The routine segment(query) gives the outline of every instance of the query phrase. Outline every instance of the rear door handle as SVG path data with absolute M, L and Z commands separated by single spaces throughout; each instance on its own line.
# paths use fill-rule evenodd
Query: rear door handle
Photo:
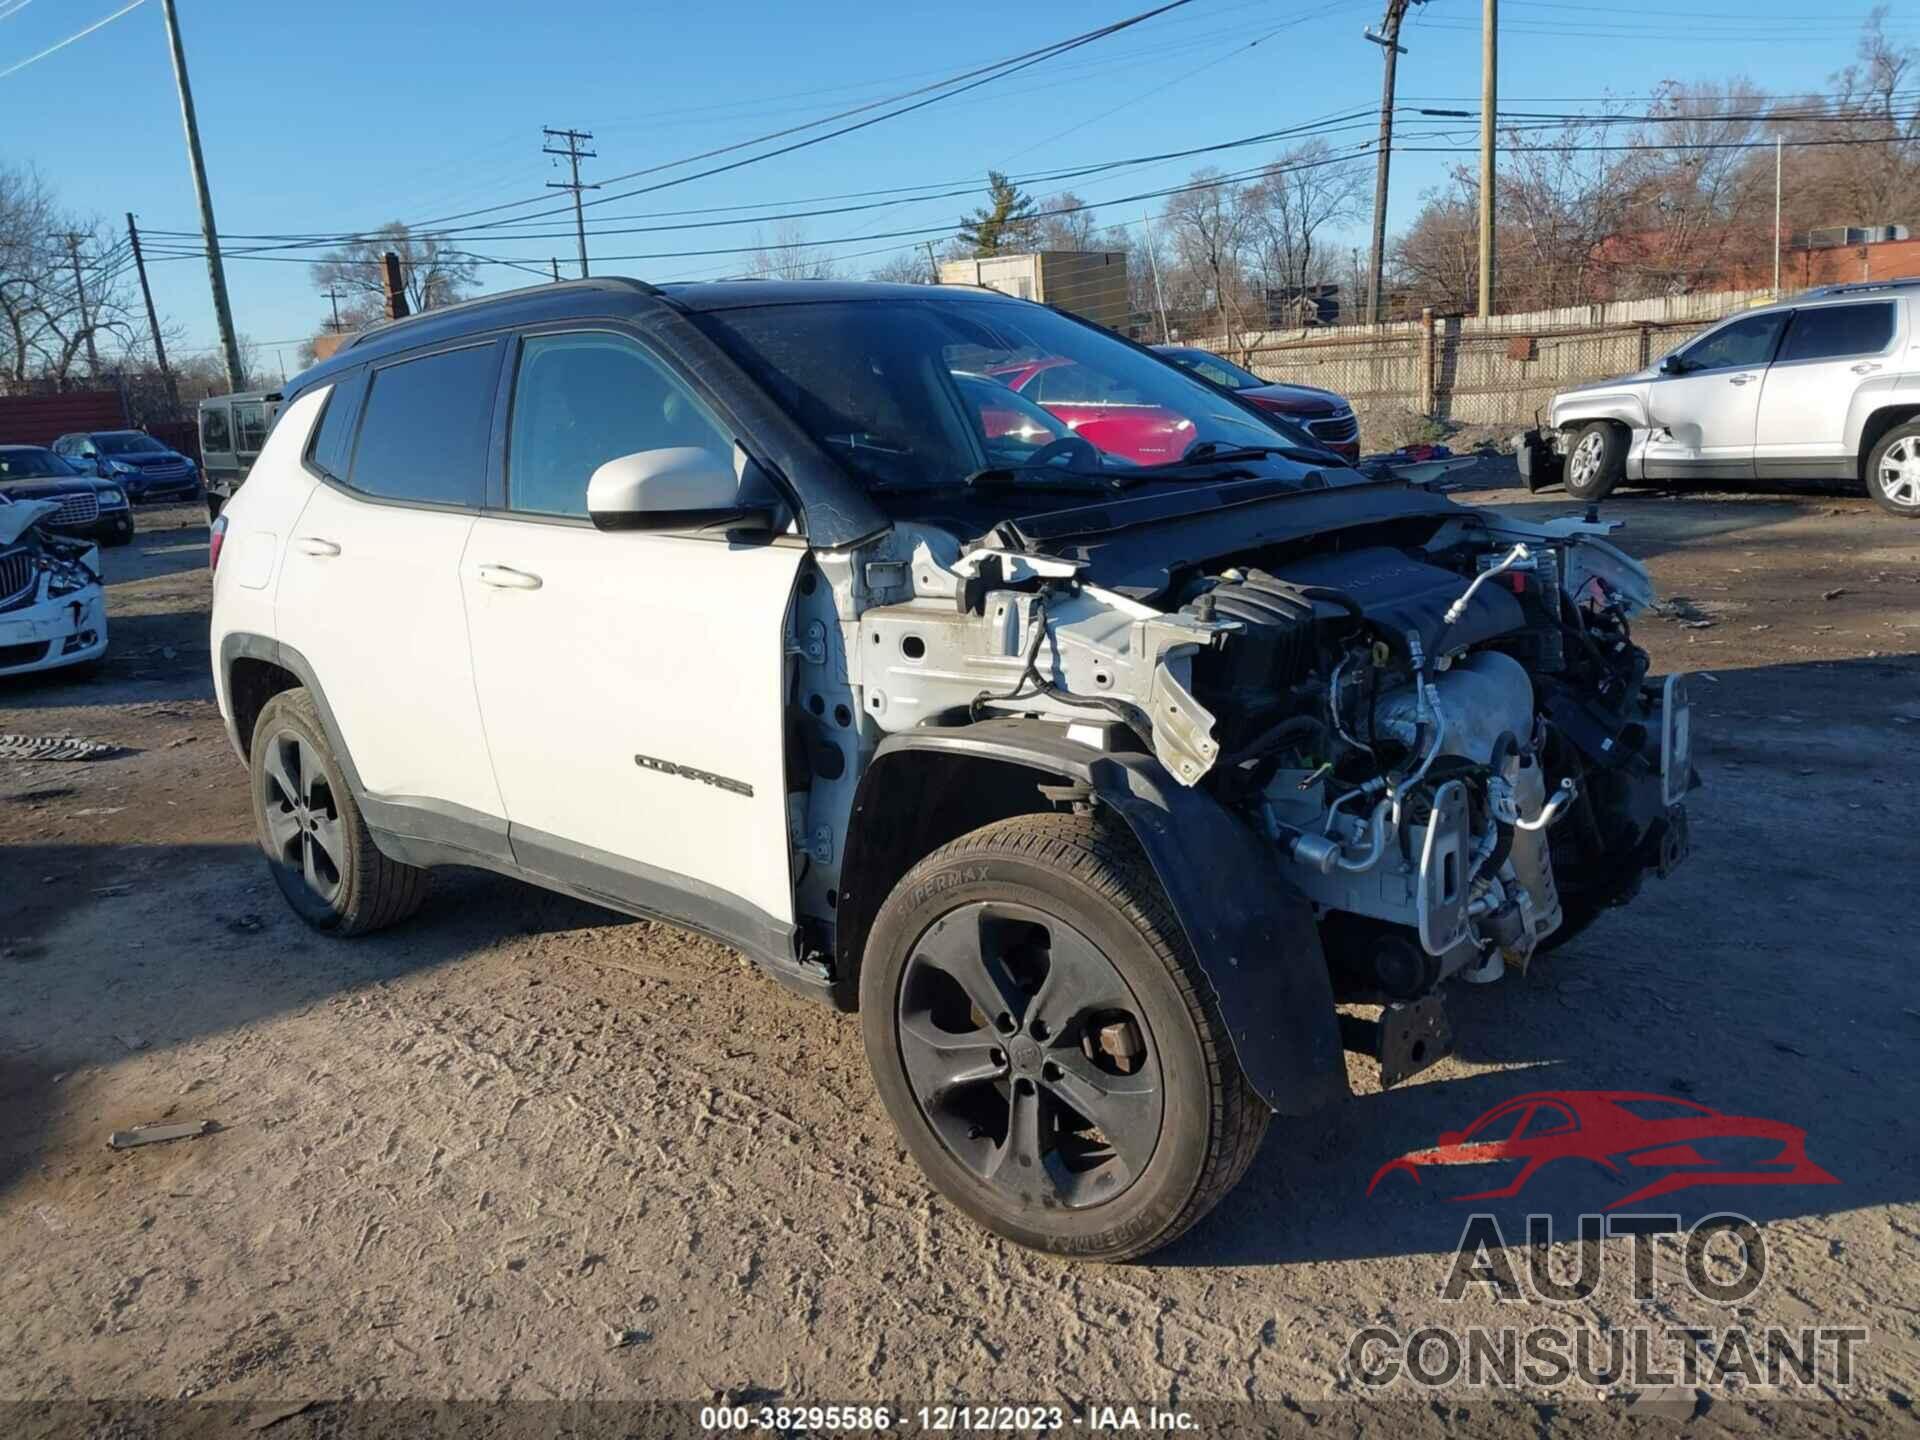
M 316 536 L 299 536 L 294 539 L 293 543 L 296 549 L 306 555 L 318 558 L 327 558 L 339 556 L 342 548 L 335 542 Z
M 1860 362 L 1850 367 L 1853 373 L 1863 375 L 1868 374 L 1883 368 L 1881 362 Z
M 1729 377 L 1729 383 L 1733 385 L 1740 386 L 1748 383 L 1756 377 L 1751 374 L 1742 374 Z
M 478 579 L 482 583 L 495 588 L 521 590 L 538 590 L 544 582 L 539 576 L 504 566 L 491 564 L 483 564 L 478 567 Z

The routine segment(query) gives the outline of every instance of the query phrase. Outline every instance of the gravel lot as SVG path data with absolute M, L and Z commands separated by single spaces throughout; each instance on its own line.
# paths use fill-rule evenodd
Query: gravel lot
M 866 1076 L 855 1022 L 787 996 L 723 946 L 473 872 L 442 873 L 425 913 L 398 931 L 348 944 L 313 936 L 289 914 L 253 849 L 244 778 L 214 712 L 207 651 L 204 518 L 189 508 L 142 512 L 134 546 L 108 554 L 113 652 L 92 676 L 0 684 L 0 734 L 82 734 L 128 747 L 94 763 L 0 763 L 0 1401 L 202 1397 L 268 1403 L 324 1397 L 842 1401 L 1259 1402 L 1310 1427 L 1351 1434 L 1357 1388 L 1343 1374 L 1349 1337 L 1366 1324 L 1859 1324 L 1869 1332 L 1850 1391 L 1820 1385 L 1817 1429 L 1909 1430 L 1920 1385 L 1920 1179 L 1913 892 L 1920 875 L 1920 534 L 1852 496 L 1628 495 L 1605 507 L 1676 605 L 1639 628 L 1659 670 L 1694 669 L 1700 771 L 1690 863 L 1520 978 L 1450 991 L 1459 1055 L 1389 1095 L 1356 1059 L 1351 1101 L 1305 1121 L 1278 1121 L 1242 1189 L 1173 1249 L 1128 1268 L 1060 1264 L 992 1240 L 931 1194 L 891 1132 Z M 1764 1220 L 1768 1275 L 1738 1316 L 1687 1290 L 1667 1241 L 1654 1299 L 1629 1294 L 1626 1239 L 1608 1239 L 1602 1288 L 1570 1305 L 1438 1297 L 1467 1209 L 1407 1184 L 1365 1193 L 1377 1166 L 1524 1090 L 1654 1090 L 1805 1127 L 1808 1153 L 1839 1185 L 1691 1191 L 1658 1203 L 1692 1217 L 1727 1208 Z M 1559 1219 L 1556 1264 L 1572 1267 L 1574 1218 L 1626 1193 L 1627 1180 L 1594 1170 L 1491 1205 L 1513 1241 L 1534 1209 Z M 1427 1428 L 1539 1432 L 1549 1411 L 1454 1390 L 1414 1412 Z M 1754 1396 L 1714 1387 L 1663 1397 L 1694 1434 L 1746 1428 Z M 158 1119 L 217 1121 L 206 1138 L 114 1153 L 109 1131 Z M 1565 513 L 1567 501 L 1509 490 L 1473 498 Z M 322 1433 L 324 1408 L 286 1420 L 272 1434 Z

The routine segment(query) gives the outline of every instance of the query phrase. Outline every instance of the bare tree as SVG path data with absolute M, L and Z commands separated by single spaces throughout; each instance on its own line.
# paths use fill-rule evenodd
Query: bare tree
M 397 220 L 330 253 L 311 267 L 312 286 L 323 295 L 335 290 L 342 297 L 338 312 L 343 329 L 358 329 L 385 315 L 384 253 L 391 251 L 399 256 L 403 286 L 410 310 L 417 313 L 453 303 L 467 296 L 477 277 L 478 265 L 468 254 L 434 235 L 416 235 Z
M 770 241 L 756 231 L 754 242 L 757 248 L 750 260 L 749 272 L 757 277 L 776 279 L 829 279 L 836 275 L 836 265 L 830 256 L 808 246 L 806 226 L 798 221 L 787 221 L 777 226 Z
M 875 281 L 898 283 L 931 283 L 937 278 L 924 248 L 915 250 L 904 250 L 871 269 L 868 278 Z
M 1198 289 L 1198 307 L 1210 313 L 1230 347 L 1236 330 L 1242 328 L 1249 304 L 1243 263 L 1250 236 L 1249 211 L 1240 188 L 1224 182 L 1218 169 L 1207 168 L 1195 172 L 1188 187 L 1167 198 L 1163 217 L 1182 287 Z
M 1886 6 L 1876 7 L 1863 27 L 1855 62 L 1830 78 L 1835 94 L 1830 100 L 1791 107 L 1778 126 L 1787 139 L 1831 142 L 1796 154 L 1787 199 L 1796 229 L 1822 225 L 1898 223 L 1920 214 L 1920 110 L 1910 95 L 1920 75 L 1920 49 L 1896 43 L 1885 34 Z
M 16 388 L 35 381 L 65 384 L 93 366 L 93 356 L 107 351 L 100 368 L 108 369 L 116 357 L 146 342 L 144 312 L 136 312 L 125 242 L 99 220 L 76 217 L 61 210 L 52 189 L 34 172 L 0 168 L 0 374 Z
M 1635 142 L 1652 147 L 1631 167 L 1615 167 L 1614 181 L 1629 187 L 1622 234 L 1601 255 L 1614 272 L 1609 291 L 1622 296 L 1682 292 L 1710 287 L 1729 271 L 1758 261 L 1771 206 L 1771 166 L 1745 148 L 1763 137 L 1768 98 L 1744 76 L 1725 83 L 1666 84 L 1657 91 L 1650 108 L 1657 118 L 1635 133 Z
M 1463 174 L 1456 171 L 1445 188 L 1427 192 L 1421 209 L 1409 229 L 1395 239 L 1391 252 L 1387 291 L 1390 299 L 1397 293 L 1406 295 L 1415 307 L 1430 306 L 1440 313 L 1461 314 L 1473 306 L 1477 283 L 1477 187 Z
M 1098 249 L 1096 216 L 1083 198 L 1071 191 L 1065 191 L 1039 202 L 1035 222 L 1035 244 L 1041 250 L 1086 251 Z
M 1331 146 L 1319 139 L 1289 149 L 1244 195 L 1253 252 L 1264 286 L 1296 294 L 1330 281 L 1337 272 L 1337 256 L 1329 241 L 1340 227 L 1363 219 L 1370 177 L 1355 162 L 1336 160 Z

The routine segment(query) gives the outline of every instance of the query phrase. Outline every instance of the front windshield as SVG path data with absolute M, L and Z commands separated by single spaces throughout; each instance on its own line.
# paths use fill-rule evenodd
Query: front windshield
M 95 437 L 96 449 L 101 453 L 110 455 L 164 453 L 167 448 L 147 434 L 106 434 Z
M 984 470 L 1030 464 L 1088 473 L 1176 463 L 1201 444 L 1213 451 L 1298 442 L 1176 369 L 1101 332 L 1036 305 L 930 298 L 769 305 L 699 314 L 695 318 L 812 436 L 873 489 L 957 485 Z
M 36 449 L 0 450 L 0 483 L 32 478 L 69 478 L 79 473 L 51 451 Z

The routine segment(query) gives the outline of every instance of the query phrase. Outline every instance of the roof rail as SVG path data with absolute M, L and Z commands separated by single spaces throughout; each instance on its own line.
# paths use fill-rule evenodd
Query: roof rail
M 1796 298 L 1805 299 L 1864 293 L 1883 290 L 1920 287 L 1920 275 L 1866 281 L 1842 283 L 1813 288 Z
M 603 276 L 568 279 L 487 294 L 396 319 L 382 320 L 356 333 L 342 348 L 351 348 L 376 335 L 382 334 L 388 329 L 430 317 L 439 318 L 537 294 L 549 294 L 559 289 L 578 289 L 593 290 L 624 289 L 664 299 L 671 299 L 654 285 L 632 277 Z

